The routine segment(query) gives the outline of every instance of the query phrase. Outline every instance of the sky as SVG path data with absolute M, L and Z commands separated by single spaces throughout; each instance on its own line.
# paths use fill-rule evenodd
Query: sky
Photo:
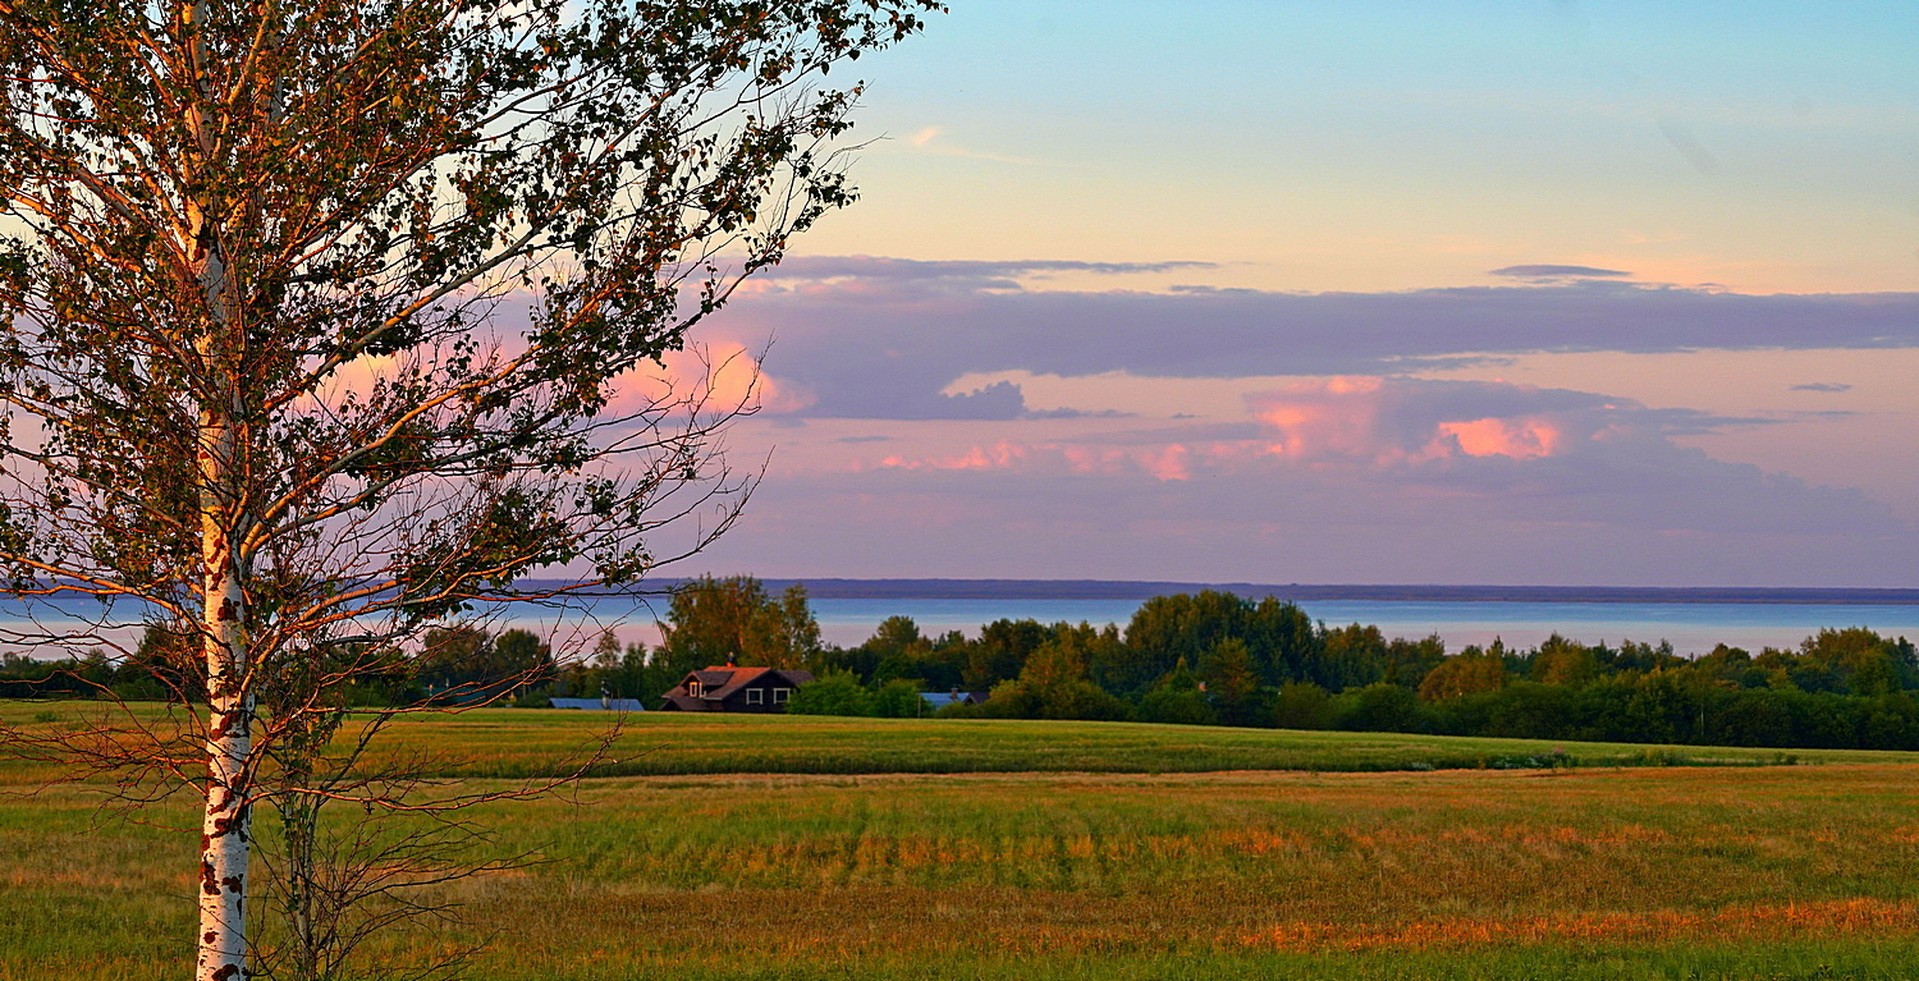
M 1919 4 L 1481 2 L 1477 3 L 957 0 L 919 38 L 855 66 L 869 84 L 855 135 L 870 142 L 851 168 L 862 199 L 799 238 L 786 263 L 754 278 L 695 338 L 715 355 L 761 355 L 756 414 L 731 432 L 733 460 L 766 470 L 742 522 L 697 562 L 711 572 L 779 577 L 1004 577 L 1339 583 L 1919 586 Z

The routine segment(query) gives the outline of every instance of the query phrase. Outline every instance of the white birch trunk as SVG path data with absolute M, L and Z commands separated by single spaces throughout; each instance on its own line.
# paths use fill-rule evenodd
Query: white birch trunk
M 202 478 L 202 554 L 205 575 L 204 648 L 208 674 L 209 705 L 207 763 L 199 893 L 199 939 L 195 981 L 238 981 L 246 977 L 247 944 L 245 902 L 250 849 L 253 695 L 249 689 L 244 596 L 239 568 L 232 551 L 231 501 L 220 500 L 231 477 L 234 443 L 230 426 L 203 413 L 200 469 Z
M 195 981 L 242 981 L 247 975 L 246 887 L 250 854 L 253 697 L 244 588 L 245 559 L 236 553 L 243 502 L 239 431 L 245 412 L 239 396 L 237 320 L 232 277 L 219 226 L 225 209 L 215 199 L 189 202 L 194 264 L 207 309 L 209 331 L 195 343 L 203 374 L 197 452 L 203 594 L 202 643 L 206 662 L 208 699 L 207 772 L 198 896 L 199 926 Z M 204 70 L 205 50 L 197 34 L 207 20 L 204 0 L 195 0 L 182 11 L 188 38 L 188 70 L 198 78 Z M 211 154 L 216 146 L 213 132 L 197 103 L 187 109 L 187 124 L 201 153 Z M 211 102 L 210 86 L 201 85 L 199 94 Z

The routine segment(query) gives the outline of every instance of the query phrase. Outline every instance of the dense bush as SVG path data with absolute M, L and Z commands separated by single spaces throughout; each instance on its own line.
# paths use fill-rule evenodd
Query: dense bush
M 867 690 L 851 672 L 834 671 L 823 674 L 810 684 L 802 685 L 787 701 L 787 711 L 793 715 L 866 716 L 873 714 L 873 694 Z

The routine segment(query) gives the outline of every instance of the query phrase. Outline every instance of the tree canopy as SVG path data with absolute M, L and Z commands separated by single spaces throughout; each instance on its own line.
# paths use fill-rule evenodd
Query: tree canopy
M 444 618 L 510 601 L 632 585 L 727 529 L 751 483 L 719 455 L 724 421 L 751 406 L 716 400 L 700 378 L 669 378 L 662 364 L 747 275 L 781 259 L 790 237 L 854 196 L 837 156 L 861 85 L 826 80 L 830 68 L 914 34 L 937 0 L 595 0 L 523 4 L 444 0 L 0 1 L 0 531 L 0 574 L 15 596 L 89 595 L 117 602 L 118 616 L 152 616 L 201 651 L 178 693 L 205 690 L 199 767 L 177 749 L 127 756 L 205 791 L 200 978 L 228 978 L 246 971 L 244 899 L 251 807 L 272 797 L 259 765 L 280 744 L 309 743 L 354 677 L 389 667 L 388 649 Z M 97 633 L 54 630 L 17 640 L 94 643 Z

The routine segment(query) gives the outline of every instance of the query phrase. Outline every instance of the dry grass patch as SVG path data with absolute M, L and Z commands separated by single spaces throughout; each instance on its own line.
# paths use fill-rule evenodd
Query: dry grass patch
M 1424 920 L 1381 930 L 1338 923 L 1288 923 L 1244 939 L 1247 946 L 1299 951 L 1372 951 L 1440 948 L 1459 949 L 1490 946 L 1605 944 L 1668 944 L 1678 941 L 1756 943 L 1808 937 L 1911 936 L 1915 933 L 1915 902 L 1851 899 L 1820 902 L 1739 906 L 1708 913 L 1668 910 L 1628 913 L 1557 914 L 1509 919 L 1468 919 Z

